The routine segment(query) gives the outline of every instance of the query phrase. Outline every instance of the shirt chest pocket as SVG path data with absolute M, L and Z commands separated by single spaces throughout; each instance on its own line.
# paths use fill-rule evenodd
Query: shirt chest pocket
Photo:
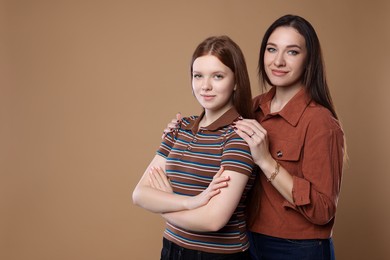
M 283 140 L 274 140 L 270 146 L 270 151 L 273 158 L 280 161 L 288 161 L 295 162 L 299 161 L 302 153 L 302 149 L 303 145 L 295 141 Z

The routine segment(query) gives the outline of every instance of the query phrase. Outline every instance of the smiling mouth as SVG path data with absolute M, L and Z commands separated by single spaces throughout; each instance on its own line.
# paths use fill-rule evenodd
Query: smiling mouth
M 283 76 L 287 74 L 289 72 L 285 71 L 277 70 L 272 70 L 272 74 L 276 76 Z
M 214 98 L 216 96 L 214 95 L 200 95 L 206 100 L 210 100 Z

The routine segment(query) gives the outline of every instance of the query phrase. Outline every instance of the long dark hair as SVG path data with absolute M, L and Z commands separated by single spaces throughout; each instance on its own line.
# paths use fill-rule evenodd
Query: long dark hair
M 199 57 L 206 55 L 212 55 L 218 58 L 223 64 L 231 69 L 234 74 L 236 89 L 233 95 L 233 105 L 241 116 L 245 118 L 253 118 L 252 105 L 252 100 L 250 82 L 246 64 L 244 56 L 240 48 L 232 39 L 224 35 L 222 36 L 213 36 L 209 37 L 199 44 L 192 55 L 191 64 L 191 77 L 193 70 L 193 62 Z
M 258 69 L 259 77 L 265 87 L 266 82 L 272 86 L 272 84 L 265 71 L 264 57 L 268 40 L 270 36 L 276 28 L 283 26 L 286 27 L 291 27 L 297 30 L 305 39 L 307 51 L 307 58 L 305 64 L 305 70 L 302 79 L 303 84 L 311 98 L 317 103 L 329 109 L 335 118 L 338 119 L 326 80 L 325 68 L 320 43 L 317 35 L 312 25 L 308 21 L 301 17 L 296 15 L 285 15 L 276 20 L 267 30 L 264 35 L 261 45 L 259 58 Z

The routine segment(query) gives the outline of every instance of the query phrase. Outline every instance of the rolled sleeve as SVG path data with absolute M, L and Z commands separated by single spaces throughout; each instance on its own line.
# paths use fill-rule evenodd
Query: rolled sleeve
M 293 197 L 295 205 L 300 212 L 311 222 L 318 225 L 323 225 L 329 222 L 335 215 L 338 196 L 340 191 L 340 187 L 342 171 L 342 162 L 343 158 L 342 153 L 343 142 L 342 133 L 339 129 L 319 132 L 307 139 L 307 144 L 304 151 L 306 155 L 303 165 L 303 177 L 294 176 L 293 181 Z
M 314 224 L 319 225 L 325 225 L 335 217 L 342 173 L 343 151 L 343 133 L 339 127 L 330 127 L 317 119 L 312 121 L 318 124 L 312 124 L 306 134 L 305 145 L 303 151 L 305 157 L 302 161 L 302 167 L 301 174 L 293 175 L 293 182 L 292 195 L 294 204 L 288 203 L 284 203 L 285 207 L 291 208 L 301 213 L 308 220 Z
M 311 186 L 310 182 L 304 179 L 293 176 L 293 187 L 292 194 L 294 202 L 296 206 L 302 206 L 310 204 L 310 190 Z

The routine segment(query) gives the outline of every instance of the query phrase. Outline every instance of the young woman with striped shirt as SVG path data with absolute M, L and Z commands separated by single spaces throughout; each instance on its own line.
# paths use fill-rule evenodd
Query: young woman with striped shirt
M 254 164 L 248 144 L 234 131 L 232 124 L 241 117 L 252 118 L 251 91 L 245 60 L 239 46 L 226 36 L 208 38 L 198 45 L 193 54 L 191 64 L 192 92 L 203 109 L 201 116 L 192 116 L 181 119 L 177 129 L 165 135 L 159 149 L 133 192 L 133 202 L 138 205 L 152 212 L 161 214 L 166 221 L 161 259 L 250 259 L 245 216 L 246 198 L 254 179 Z

